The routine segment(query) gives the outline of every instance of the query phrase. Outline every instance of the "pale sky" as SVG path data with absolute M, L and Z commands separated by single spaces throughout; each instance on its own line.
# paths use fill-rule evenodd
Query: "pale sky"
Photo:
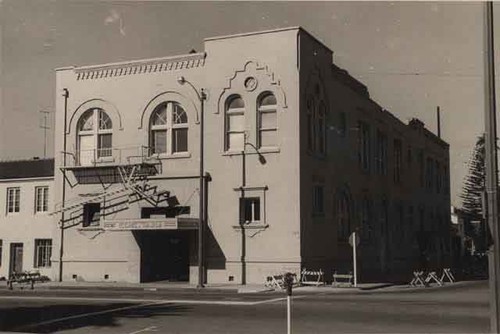
M 441 106 L 443 139 L 450 143 L 452 202 L 459 205 L 458 197 L 467 168 L 467 163 L 477 136 L 483 131 L 484 97 L 484 7 L 483 3 L 416 2 L 212 2 L 128 1 L 0 0 L 0 135 L 0 159 L 13 159 L 43 156 L 43 131 L 40 127 L 42 115 L 39 110 L 55 110 L 55 68 L 72 65 L 77 66 L 144 58 L 186 54 L 192 49 L 203 52 L 203 39 L 208 37 L 292 26 L 302 26 L 334 51 L 334 63 L 347 70 L 356 78 L 368 86 L 372 99 L 405 122 L 413 117 L 421 119 L 431 131 L 436 132 L 436 106 Z M 53 156 L 53 129 L 48 134 L 48 156 Z M 495 16 L 500 15 L 500 3 L 495 8 Z M 496 42 L 496 51 L 500 50 L 500 43 Z M 500 27 L 495 34 L 500 36 Z

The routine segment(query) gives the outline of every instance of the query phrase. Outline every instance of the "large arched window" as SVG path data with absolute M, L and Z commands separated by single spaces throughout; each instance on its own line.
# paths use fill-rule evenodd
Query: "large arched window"
M 348 238 L 351 232 L 350 205 L 348 195 L 345 191 L 341 191 L 337 197 L 337 201 L 336 205 L 337 213 L 338 238 L 341 240 L 344 240 Z
M 95 163 L 99 158 L 110 157 L 112 156 L 112 122 L 109 116 L 100 108 L 86 110 L 80 118 L 77 125 L 78 135 L 77 143 L 78 151 L 78 160 L 80 165 L 87 165 Z
M 232 96 L 227 100 L 225 114 L 225 151 L 241 151 L 244 149 L 245 133 L 245 110 L 244 103 L 241 97 L 236 95 L 237 96 Z
M 152 113 L 150 123 L 150 144 L 153 154 L 174 154 L 188 151 L 188 117 L 181 105 L 175 102 L 164 102 L 157 106 Z
M 271 93 L 265 93 L 259 98 L 258 103 L 258 147 L 273 147 L 277 146 L 277 104 L 275 96 Z

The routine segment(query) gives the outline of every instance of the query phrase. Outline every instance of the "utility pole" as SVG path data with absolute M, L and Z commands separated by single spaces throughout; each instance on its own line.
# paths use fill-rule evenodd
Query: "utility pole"
M 42 110 L 38 111 L 42 114 L 43 114 L 42 123 L 39 127 L 39 128 L 43 129 L 44 135 L 44 150 L 43 157 L 46 158 L 47 144 L 47 130 L 51 128 L 49 126 L 47 123 L 48 113 L 49 115 L 50 111 Z
M 492 235 L 493 243 L 488 253 L 489 273 L 490 305 L 490 333 L 498 333 L 500 329 L 499 317 L 500 305 L 500 238 L 498 222 L 498 199 L 497 195 L 498 187 L 498 173 L 496 141 L 497 136 L 496 121 L 495 71 L 494 60 L 493 7 L 492 1 L 486 2 L 486 38 L 485 49 L 486 61 L 485 120 L 485 165 L 486 207 L 487 219 Z

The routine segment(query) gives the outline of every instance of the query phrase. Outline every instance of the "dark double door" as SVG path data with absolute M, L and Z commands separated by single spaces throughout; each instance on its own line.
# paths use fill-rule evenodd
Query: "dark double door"
M 134 235 L 140 247 L 141 253 L 141 282 L 162 281 L 189 281 L 189 233 L 186 231 L 160 231 L 135 231 Z

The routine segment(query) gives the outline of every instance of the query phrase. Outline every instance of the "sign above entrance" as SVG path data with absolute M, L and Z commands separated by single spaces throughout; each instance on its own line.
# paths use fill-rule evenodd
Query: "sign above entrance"
M 134 219 L 112 220 L 104 221 L 102 225 L 104 230 L 115 231 L 144 230 L 194 230 L 198 228 L 198 220 L 195 218 L 164 218 L 160 219 Z

